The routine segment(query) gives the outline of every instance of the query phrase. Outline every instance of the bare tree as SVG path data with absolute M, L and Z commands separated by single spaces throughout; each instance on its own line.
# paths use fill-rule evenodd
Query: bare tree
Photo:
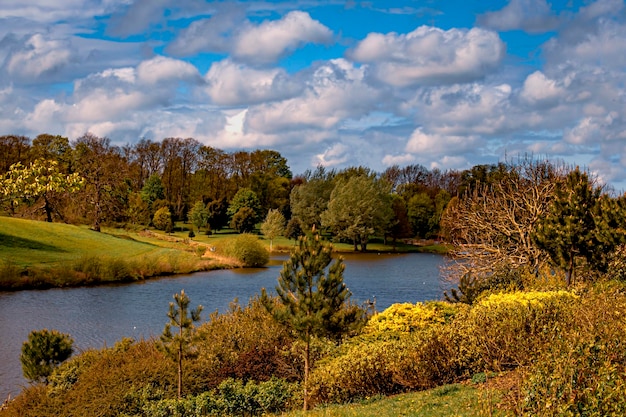
M 451 261 L 445 269 L 445 274 L 450 281 L 457 282 L 462 277 L 470 274 L 477 278 L 489 276 L 495 272 L 515 270 L 525 268 L 535 271 L 549 259 L 546 252 L 540 249 L 533 240 L 533 233 L 538 223 L 547 213 L 555 189 L 565 176 L 566 170 L 562 164 L 556 165 L 548 161 L 536 161 L 527 157 L 514 164 L 506 164 L 507 169 L 505 174 L 500 173 L 494 180 L 479 183 L 462 196 L 453 198 L 442 216 L 442 231 L 452 244 Z

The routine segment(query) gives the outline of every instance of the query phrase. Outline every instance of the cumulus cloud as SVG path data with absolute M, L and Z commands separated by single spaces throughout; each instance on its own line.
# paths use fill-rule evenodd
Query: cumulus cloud
M 292 97 L 302 91 L 303 87 L 292 79 L 284 70 L 279 68 L 267 69 L 256 69 L 228 60 L 213 63 L 205 78 L 208 84 L 207 91 L 213 102 L 217 104 L 230 105 L 246 105 L 273 101 Z
M 288 53 L 301 46 L 308 43 L 327 44 L 332 40 L 332 31 L 318 21 L 311 18 L 308 13 L 300 11 L 291 11 L 278 21 L 266 21 L 257 26 L 251 26 L 245 29 L 237 36 L 232 53 L 235 58 L 248 62 L 260 64 L 266 64 L 274 62 Z
M 349 159 L 349 153 L 351 150 L 349 147 L 341 143 L 335 143 L 324 151 L 323 153 L 320 153 L 314 156 L 312 160 L 312 165 L 321 165 L 327 167 L 332 167 L 341 165 L 346 163 Z
M 142 82 L 153 85 L 177 81 L 200 82 L 201 77 L 196 67 L 186 62 L 162 56 L 158 56 L 149 60 L 141 62 L 137 69 L 138 79 Z
M 10 76 L 20 79 L 27 80 L 35 80 L 45 74 L 52 74 L 61 70 L 64 66 L 68 65 L 73 56 L 73 52 L 70 43 L 63 40 L 47 39 L 41 34 L 35 34 L 27 38 L 23 45 L 23 49 L 16 51 L 8 56 L 6 60 L 6 70 Z
M 549 4 L 544 0 L 511 0 L 505 7 L 497 11 L 486 13 L 478 17 L 478 21 L 482 26 L 499 31 L 522 30 L 531 33 L 542 33 L 554 29 L 559 22 L 558 17 L 553 13 Z
M 520 93 L 520 97 L 528 103 L 531 104 L 540 104 L 538 103 L 554 104 L 565 95 L 565 88 L 556 81 L 548 78 L 540 71 L 535 71 L 525 79 L 522 90 Z
M 388 84 L 401 87 L 420 84 L 457 83 L 480 79 L 498 67 L 505 53 L 505 46 L 496 33 L 485 29 L 475 28 L 469 30 L 457 29 L 444 30 L 434 27 L 422 26 L 405 35 L 393 33 L 386 34 L 371 33 L 353 49 L 349 55 L 354 61 L 370 64 L 374 77 Z
M 241 27 L 246 21 L 245 12 L 242 8 L 234 4 L 228 3 L 224 4 L 216 4 L 216 11 L 211 17 L 194 21 L 187 28 L 183 29 L 173 41 L 166 46 L 166 51 L 176 56 L 190 56 L 202 52 L 225 53 L 229 51 L 232 47 L 234 39 Z
M 358 117 L 374 109 L 381 97 L 381 92 L 365 84 L 363 70 L 342 59 L 330 61 L 318 67 L 312 74 L 303 93 L 299 96 L 277 102 L 261 104 L 250 109 L 247 123 L 250 128 L 267 133 L 300 128 L 327 129 L 335 128 L 342 120 Z
M 476 152 L 478 147 L 483 145 L 483 140 L 476 136 L 457 136 L 427 133 L 420 127 L 413 132 L 406 145 L 406 151 L 414 154 L 441 155 L 461 155 L 469 151 Z

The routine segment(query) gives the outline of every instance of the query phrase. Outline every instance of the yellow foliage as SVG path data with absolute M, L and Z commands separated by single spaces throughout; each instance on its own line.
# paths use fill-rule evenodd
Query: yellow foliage
M 546 303 L 550 303 L 558 301 L 573 301 L 579 298 L 575 293 L 562 290 L 558 291 L 539 291 L 521 292 L 499 293 L 489 295 L 478 303 L 478 306 L 489 308 L 495 308 L 503 306 L 510 307 L 514 307 L 519 304 L 532 307 L 544 307 Z
M 402 332 L 411 332 L 425 330 L 435 325 L 442 325 L 451 321 L 451 320 L 463 306 L 446 302 L 436 302 L 419 303 L 414 304 L 408 303 L 394 304 L 381 313 L 379 313 L 371 317 L 364 330 L 365 333 L 385 332 L 389 331 Z

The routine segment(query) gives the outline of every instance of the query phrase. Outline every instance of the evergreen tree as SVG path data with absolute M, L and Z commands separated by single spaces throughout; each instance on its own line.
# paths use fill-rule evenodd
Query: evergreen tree
M 170 302 L 168 315 L 169 321 L 166 325 L 160 339 L 161 343 L 159 346 L 169 357 L 177 362 L 178 370 L 178 382 L 177 395 L 180 400 L 182 394 L 183 372 L 183 358 L 192 356 L 193 353 L 190 348 L 194 338 L 194 327 L 193 323 L 200 321 L 200 315 L 203 308 L 200 304 L 195 310 L 189 310 L 190 299 L 182 289 L 180 294 L 174 294 L 173 298 L 176 302 Z M 177 334 L 172 333 L 171 328 L 176 326 L 178 330 Z
M 533 237 L 538 246 L 546 251 L 555 265 L 565 271 L 567 285 L 571 284 L 575 279 L 576 258 L 584 258 L 589 261 L 592 259 L 596 241 L 596 230 L 594 218 L 594 212 L 600 197 L 601 189 L 592 185 L 587 174 L 576 168 L 567 175 L 562 185 L 555 188 L 554 198 L 545 217 L 541 219 Z
M 348 302 L 351 294 L 343 281 L 344 264 L 341 258 L 335 260 L 332 264 L 332 245 L 321 241 L 319 234 L 313 228 L 313 233 L 299 238 L 297 247 L 283 266 L 276 289 L 278 296 L 277 304 L 262 289 L 262 300 L 264 305 L 276 320 L 287 325 L 305 345 L 304 358 L 304 409 L 308 409 L 307 384 L 311 366 L 310 353 L 311 340 L 315 337 L 332 337 L 337 338 L 352 330 L 361 323 L 362 311 Z
M 50 331 L 46 329 L 38 331 L 32 331 L 29 335 L 27 341 L 23 343 L 20 357 L 23 373 L 25 378 L 31 381 L 43 381 L 47 383 L 47 379 L 50 375 L 55 367 L 70 357 L 73 352 L 73 340 L 69 335 L 61 333 L 55 330 Z

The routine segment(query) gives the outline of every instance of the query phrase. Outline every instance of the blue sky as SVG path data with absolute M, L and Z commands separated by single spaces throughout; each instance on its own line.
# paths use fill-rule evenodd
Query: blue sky
M 626 12 L 624 0 L 396 1 L 266 1 L 142 0 L 3 0 L 0 4 L 0 134 L 20 134 L 34 137 L 40 133 L 60 134 L 75 139 L 88 131 L 122 145 L 144 138 L 159 141 L 167 137 L 192 137 L 203 143 L 226 151 L 264 149 L 276 149 L 287 158 L 294 174 L 321 165 L 338 168 L 363 164 L 379 172 L 392 165 L 421 164 L 429 168 L 460 169 L 529 154 L 583 166 L 619 190 L 626 189 Z

